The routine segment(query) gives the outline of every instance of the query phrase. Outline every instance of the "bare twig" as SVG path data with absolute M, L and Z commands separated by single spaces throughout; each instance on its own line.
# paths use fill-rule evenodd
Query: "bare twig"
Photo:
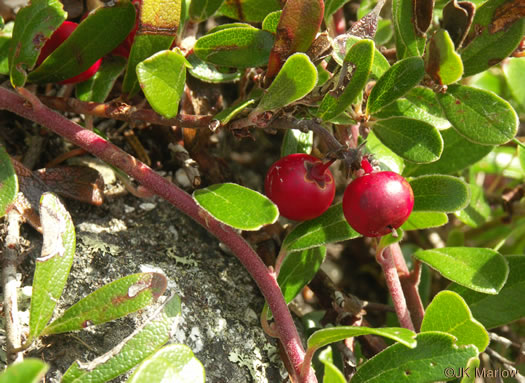
M 15 209 L 11 209 L 7 215 L 7 234 L 5 242 L 2 264 L 2 281 L 4 296 L 4 312 L 6 321 L 7 341 L 7 350 L 8 362 L 17 362 L 23 360 L 23 353 L 15 351 L 21 348 L 21 333 L 20 322 L 18 314 L 18 301 L 17 294 L 18 282 L 16 279 L 16 271 L 19 241 L 21 217 Z

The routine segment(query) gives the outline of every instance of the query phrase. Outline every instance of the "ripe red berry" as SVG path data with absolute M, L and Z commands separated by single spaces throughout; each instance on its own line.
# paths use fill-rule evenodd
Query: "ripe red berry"
M 300 153 L 289 155 L 278 160 L 270 167 L 265 180 L 265 193 L 278 207 L 281 215 L 287 218 L 300 221 L 316 218 L 326 211 L 331 204 L 335 194 L 335 183 L 332 174 L 328 168 L 331 162 L 324 163 L 317 158 L 307 154 Z
M 65 41 L 76 28 L 79 24 L 65 20 L 60 27 L 56 30 L 46 42 L 42 49 L 36 63 L 37 67 L 56 49 Z M 101 59 L 99 59 L 89 68 L 85 71 L 71 78 L 61 81 L 60 84 L 71 84 L 81 82 L 87 80 L 95 74 L 99 68 L 101 63 Z
M 376 237 L 385 235 L 400 227 L 408 218 L 413 208 L 414 202 L 414 196 L 411 186 L 403 177 L 396 173 L 387 171 L 366 174 L 353 180 L 347 187 L 344 193 L 342 204 L 344 215 L 350 226 L 362 235 L 370 237 Z

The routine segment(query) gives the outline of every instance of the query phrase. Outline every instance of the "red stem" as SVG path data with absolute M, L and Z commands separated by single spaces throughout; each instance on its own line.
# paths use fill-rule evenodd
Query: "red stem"
M 386 282 L 400 323 L 402 327 L 415 331 L 415 330 L 407 304 L 393 257 L 389 250 L 391 246 L 388 246 L 385 250 L 378 248 L 378 253 L 375 255 L 378 262 L 382 267 Z
M 8 110 L 45 127 L 133 177 L 140 183 L 151 191 L 169 202 L 200 224 L 230 248 L 233 254 L 237 257 L 254 279 L 266 299 L 275 319 L 276 328 L 280 339 L 292 364 L 296 376 L 299 377 L 305 353 L 296 328 L 276 280 L 249 244 L 231 228 L 217 221 L 197 205 L 190 195 L 156 173 L 152 169 L 114 145 L 108 142 L 101 137 L 71 121 L 40 103 L 35 102 L 36 97 L 27 95 L 32 104 L 16 93 L 0 87 L 0 109 Z M 317 382 L 314 372 L 310 367 L 307 375 L 300 382 Z M 25 95 L 30 92 L 24 89 L 19 89 Z

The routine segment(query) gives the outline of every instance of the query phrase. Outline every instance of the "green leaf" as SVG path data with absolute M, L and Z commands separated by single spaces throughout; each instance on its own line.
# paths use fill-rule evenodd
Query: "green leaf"
M 249 22 L 262 22 L 269 13 L 282 9 L 278 0 L 267 0 L 263 1 L 257 0 L 226 0 L 218 11 L 223 15 L 238 20 Z
M 346 4 L 349 0 L 325 0 L 324 20 L 328 23 L 330 19 L 330 18 L 335 12 Z
M 419 177 L 411 180 L 410 184 L 414 193 L 414 211 L 439 211 L 447 213 L 463 209 L 469 204 L 469 193 L 468 188 L 464 181 L 456 177 L 441 175 L 429 175 Z
M 520 58 L 509 58 L 503 66 L 504 73 L 507 81 L 506 82 L 508 86 L 513 97 L 518 105 L 525 106 L 525 85 L 522 79 L 523 73 L 525 73 L 525 56 Z
M 209 18 L 220 8 L 224 1 L 225 0 L 191 0 L 189 8 L 189 17 L 195 22 L 203 21 Z
M 4 216 L 7 212 L 8 207 L 14 202 L 17 196 L 19 188 L 18 185 L 18 180 L 16 176 L 12 162 L 4 147 L 0 144 L 0 217 Z
M 360 94 L 365 86 L 369 76 L 374 56 L 374 44 L 372 40 L 361 40 L 350 48 L 345 58 L 341 72 L 340 85 L 333 91 L 326 94 L 318 110 L 317 115 L 324 120 L 329 120 L 336 117 L 340 114 L 355 101 L 356 97 Z M 342 91 L 339 87 L 344 87 Z
M 496 64 L 511 54 L 519 44 L 525 32 L 525 19 L 521 13 L 516 11 L 520 5 L 520 0 L 488 0 L 477 9 L 475 15 L 470 31 L 460 52 L 464 67 L 464 76 L 469 76 L 483 71 Z
M 508 265 L 504 257 L 494 250 L 485 248 L 463 247 L 447 247 L 428 250 L 420 250 L 413 255 L 436 270 L 445 277 L 459 284 L 475 291 L 482 292 L 486 294 L 496 294 L 501 290 L 507 279 L 509 271 Z
M 192 351 L 188 346 L 180 344 L 171 344 L 158 351 L 143 362 L 133 373 L 127 381 L 129 383 L 156 382 L 198 383 L 205 383 L 205 370 L 201 363 L 194 355 Z
M 407 160 L 419 163 L 426 163 L 435 161 L 439 159 L 443 150 L 443 141 L 441 136 L 437 129 L 432 125 L 426 122 L 411 118 L 403 117 L 392 117 L 390 118 L 378 120 L 373 123 L 373 130 L 378 139 L 386 146 L 399 156 Z
M 186 66 L 190 65 L 185 58 L 180 52 L 166 50 L 157 53 L 149 58 L 138 64 L 136 68 L 138 80 L 146 98 L 154 110 L 166 118 L 171 118 L 178 114 L 178 106 L 183 93 L 186 79 Z
M 413 211 L 407 220 L 401 227 L 404 231 L 408 231 L 419 230 L 430 228 L 439 227 L 444 225 L 448 223 L 448 215 L 442 212 L 424 211 Z
M 77 361 L 71 365 L 62 378 L 61 383 L 83 383 L 106 382 L 111 380 L 124 373 L 138 364 L 151 355 L 170 339 L 170 335 L 175 319 L 180 313 L 181 302 L 179 296 L 173 296 L 159 315 L 159 317 L 145 323 L 145 325 L 113 349 L 90 363 L 82 364 Z M 102 359 L 104 362 L 97 362 Z
M 294 252 L 287 254 L 281 266 L 277 280 L 286 303 L 290 303 L 314 277 L 324 260 L 326 255 L 326 248 L 323 246 Z
M 463 71 L 463 64 L 460 56 L 455 51 L 455 46 L 448 33 L 445 29 L 439 29 L 431 38 L 428 42 L 427 49 L 425 55 L 425 67 L 426 71 L 432 78 L 435 82 L 441 85 L 448 85 L 457 81 L 462 77 Z
M 174 39 L 174 36 L 157 34 L 137 34 L 132 45 L 124 78 L 122 88 L 123 92 L 127 93 L 131 96 L 137 93 L 140 89 L 136 71 L 137 65 L 156 53 L 165 50 L 169 49 Z
M 427 174 L 452 174 L 462 170 L 474 164 L 491 152 L 493 148 L 493 146 L 475 144 L 462 137 L 455 129 L 450 128 L 440 132 L 444 142 L 444 147 L 440 159 L 435 162 L 428 164 L 419 164 L 407 163 L 403 175 L 406 176 L 415 176 Z
M 274 34 L 276 33 L 278 24 L 282 13 L 282 11 L 278 10 L 280 11 L 275 11 L 268 14 L 264 19 L 262 23 L 262 29 Z
M 12 20 L 11 22 L 7 23 L 0 32 L 0 74 L 4 75 L 8 75 L 10 70 L 9 65 L 9 49 L 11 41 L 12 33 L 15 24 Z
M 456 345 L 460 346 L 472 344 L 477 348 L 479 352 L 483 352 L 489 344 L 489 336 L 483 325 L 473 318 L 469 308 L 461 296 L 454 292 L 450 291 L 441 291 L 435 296 L 430 304 L 426 309 L 421 328 L 421 332 L 436 331 L 444 332 L 456 336 Z
M 376 136 L 371 130 L 367 138 L 366 145 L 367 152 L 373 154 L 374 160 L 378 162 L 381 169 L 384 170 L 389 170 L 401 174 L 405 166 L 404 160 L 392 151 L 379 140 Z
M 83 329 L 91 325 L 95 325 L 116 319 L 141 309 L 157 300 L 164 292 L 167 286 L 167 280 L 164 275 L 152 272 L 134 274 L 121 278 L 98 289 L 70 307 L 63 314 L 43 330 L 42 335 L 48 335 Z
M 262 66 L 267 63 L 274 40 L 273 35 L 269 32 L 250 27 L 238 27 L 221 30 L 205 35 L 198 39 L 194 47 L 194 53 L 201 59 L 216 65 L 230 67 L 242 68 Z
M 135 21 L 135 8 L 130 2 L 122 1 L 111 7 L 100 7 L 90 14 L 57 49 L 50 54 L 35 71 L 30 73 L 27 80 L 35 82 L 59 82 L 75 76 L 83 72 L 99 59 L 117 47 L 126 37 L 133 28 Z
M 8 60 L 9 64 L 10 80 L 13 87 L 19 87 L 24 86 L 27 79 L 27 71 L 33 68 L 37 60 L 40 51 L 47 40 L 66 18 L 67 14 L 63 10 L 63 6 L 59 0 L 35 0 L 25 7 L 21 8 L 17 15 L 10 44 Z
M 308 154 L 311 152 L 313 145 L 313 131 L 303 132 L 297 129 L 287 129 L 284 134 L 283 139 L 281 146 L 281 157 L 284 157 L 290 154 L 299 153 L 304 153 Z
M 0 375 L 0 383 L 36 383 L 41 381 L 49 367 L 46 363 L 39 359 L 33 358 L 28 358 L 22 361 L 12 364 L 5 369 Z
M 216 120 L 220 121 L 223 126 L 230 122 L 235 116 L 249 106 L 253 104 L 257 101 L 258 97 L 256 98 L 251 98 L 238 104 L 233 105 L 223 110 L 215 116 Z
M 461 85 L 451 85 L 445 94 L 438 94 L 438 99 L 444 111 L 447 118 L 455 129 L 462 135 L 472 142 L 484 145 L 498 145 L 506 143 L 514 137 L 517 131 L 519 121 L 516 113 L 509 103 L 491 92 L 479 89 Z
M 387 348 L 360 366 L 352 379 L 352 383 L 372 382 L 383 383 L 399 382 L 410 383 L 430 383 L 438 381 L 448 381 L 455 378 L 445 376 L 444 371 L 451 368 L 455 370 L 465 367 L 470 359 L 478 356 L 478 350 L 474 345 L 458 346 L 454 343 L 455 338 L 451 335 L 439 332 L 426 332 L 418 334 L 416 338 L 417 346 L 411 349 L 399 344 L 395 344 Z
M 391 20 L 386 19 L 382 19 L 378 21 L 378 25 L 376 33 L 374 37 L 375 44 L 379 46 L 385 45 L 390 42 L 393 36 L 394 31 L 393 30 L 393 25 Z
M 422 56 L 425 48 L 425 37 L 419 34 L 416 28 L 414 21 L 415 17 L 414 12 L 414 2 L 411 0 L 393 0 L 392 5 L 392 19 L 394 27 L 394 33 L 397 53 L 397 57 L 401 59 L 412 56 Z
M 76 85 L 76 94 L 77 98 L 83 101 L 92 101 L 101 103 L 105 101 L 113 87 L 118 77 L 119 77 L 126 65 L 126 59 L 118 56 L 112 56 L 104 58 L 98 71 L 88 80 Z
M 241 79 L 242 74 L 239 70 L 232 71 L 223 68 L 219 68 L 212 64 L 207 63 L 198 58 L 195 54 L 191 54 L 185 58 L 190 63 L 191 67 L 188 68 L 190 74 L 194 77 L 202 81 L 210 83 L 224 83 L 237 81 Z
M 296 226 L 292 230 L 286 237 L 281 247 L 288 252 L 298 251 L 312 248 L 334 242 L 337 242 L 360 237 L 361 235 L 352 229 L 345 219 L 343 212 L 341 203 L 331 207 L 319 217 L 309 221 L 305 221 Z
M 402 98 L 398 99 L 384 108 L 374 116 L 378 118 L 387 118 L 395 116 L 402 116 L 414 118 L 428 123 L 434 126 L 439 130 L 448 129 L 451 125 L 445 116 L 434 92 L 428 88 L 419 86 L 412 89 Z
M 508 263 L 510 271 L 506 283 L 497 295 L 489 295 L 473 291 L 457 284 L 453 284 L 449 286 L 449 290 L 454 291 L 461 295 L 469 306 L 473 316 L 483 324 L 488 329 L 496 328 L 522 318 L 525 316 L 525 305 L 515 303 L 521 302 L 525 293 L 525 256 L 521 255 L 511 255 L 505 257 Z
M 418 85 L 423 78 L 424 74 L 424 61 L 419 57 L 411 57 L 399 61 L 395 64 L 384 74 L 378 79 L 369 96 L 367 103 L 366 112 L 373 115 L 392 102 L 401 97 L 411 89 Z
M 315 87 L 317 80 L 317 71 L 314 65 L 306 54 L 302 53 L 295 53 L 288 58 L 257 106 L 257 110 L 264 111 L 277 109 L 288 105 L 304 97 Z
M 323 0 L 287 0 L 284 6 L 277 28 L 274 44 L 271 51 L 265 76 L 269 80 L 277 75 L 286 59 L 295 52 L 306 52 L 310 47 L 315 38 L 323 19 L 324 5 Z
M 371 71 L 371 77 L 378 79 L 391 67 L 388 61 L 380 51 L 375 47 L 372 64 Z M 347 52 L 351 49 L 352 46 L 361 40 L 359 37 L 351 35 L 344 35 L 344 45 L 342 50 L 334 49 L 332 53 L 332 56 L 336 62 L 340 65 L 342 65 Z
M 470 192 L 470 202 L 468 206 L 464 209 L 456 213 L 456 216 L 464 223 L 474 228 L 479 227 L 485 223 L 489 218 L 491 214 L 491 209 L 485 197 L 483 189 L 479 186 L 474 184 L 469 184 Z
M 374 328 L 364 327 L 342 326 L 338 326 L 336 327 L 326 328 L 316 331 L 308 338 L 307 347 L 310 349 L 317 349 L 325 346 L 329 344 L 343 340 L 347 338 L 371 334 L 384 337 L 395 341 L 407 348 L 412 349 L 417 346 L 415 338 L 416 334 L 412 331 L 404 328 L 393 327 L 389 328 Z
M 225 183 L 213 185 L 194 191 L 193 196 L 194 200 L 213 217 L 223 223 L 238 229 L 254 231 L 260 229 L 263 225 L 274 223 L 279 216 L 278 209 L 267 197 L 255 191 L 233 183 Z
M 525 171 L 525 150 L 523 147 L 519 146 L 518 147 L 518 156 L 522 170 Z
M 40 205 L 40 215 L 43 233 L 43 244 L 40 258 L 37 258 L 33 281 L 33 288 L 30 312 L 30 337 L 35 338 L 39 336 L 47 325 L 53 315 L 56 304 L 61 296 L 71 269 L 75 252 L 76 241 L 74 225 L 69 214 L 56 195 L 50 193 L 44 193 L 41 198 Z
M 323 383 L 346 383 L 346 380 L 343 374 L 336 366 L 333 362 L 332 351 L 331 347 L 327 347 L 326 349 L 322 350 L 319 354 L 319 360 L 323 363 L 324 367 Z

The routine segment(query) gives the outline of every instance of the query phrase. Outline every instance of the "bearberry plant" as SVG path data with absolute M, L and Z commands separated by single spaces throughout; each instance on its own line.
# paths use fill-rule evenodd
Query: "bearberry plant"
M 140 197 L 156 194 L 199 223 L 231 251 L 253 278 L 267 301 L 259 316 L 264 330 L 280 342 L 284 364 L 292 382 L 405 382 L 468 381 L 468 372 L 524 380 L 522 350 L 525 283 L 524 205 L 525 152 L 520 122 L 525 114 L 524 14 L 521 0 L 391 0 L 324 0 L 173 0 L 111 1 L 89 10 L 86 17 L 68 15 L 59 0 L 32 0 L 15 15 L 0 22 L 0 106 L 12 120 L 26 119 L 111 165 L 133 194 Z M 159 273 L 140 273 L 117 280 L 87 296 L 49 324 L 71 268 L 75 247 L 72 219 L 54 193 L 51 180 L 17 163 L 27 145 L 0 134 L 0 212 L 6 219 L 2 272 L 8 360 L 13 363 L 0 378 L 10 382 L 38 381 L 48 366 L 37 358 L 22 360 L 27 347 L 37 347 L 40 337 L 81 329 L 120 317 L 154 302 L 166 290 L 167 278 Z M 118 347 L 89 365 L 75 363 L 63 373 L 63 382 L 105 382 L 137 365 L 130 382 L 157 381 L 204 382 L 203 367 L 186 345 L 162 346 L 169 341 L 170 305 L 160 307 L 157 315 Z M 42 254 L 35 266 L 29 329 L 17 324 L 17 246 L 21 221 L 29 222 L 45 236 Z M 168 131 L 165 141 L 154 133 L 132 145 L 140 160 L 106 139 L 118 140 L 122 124 L 147 128 L 149 132 Z M 294 311 L 306 325 L 300 335 L 287 305 L 299 295 L 314 312 Z M 90 192 L 65 195 L 99 205 L 103 187 L 94 180 L 87 185 Z M 245 161 L 227 153 L 254 140 L 262 152 Z M 370 269 L 379 270 L 363 289 L 351 280 Z M 261 251 L 253 237 L 272 241 L 271 251 Z M 342 277 L 336 281 L 323 265 L 335 264 Z M 176 146 L 179 160 L 173 161 L 164 153 Z M 116 129 L 95 122 L 97 118 L 113 120 Z M 174 183 L 154 171 L 161 169 L 174 176 Z M 248 162 L 253 181 L 242 182 Z M 382 295 L 384 284 L 390 296 L 382 301 Z M 365 265 L 371 257 L 380 265 Z M 130 177 L 142 186 L 133 188 Z

